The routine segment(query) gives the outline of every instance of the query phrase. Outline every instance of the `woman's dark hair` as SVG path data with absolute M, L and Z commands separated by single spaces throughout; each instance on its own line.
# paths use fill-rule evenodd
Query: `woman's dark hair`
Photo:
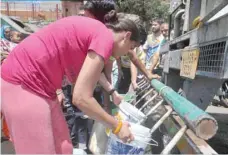
M 131 32 L 131 38 L 129 38 L 133 41 L 140 42 L 140 33 L 138 28 L 134 22 L 132 20 L 128 19 L 124 18 L 126 19 L 119 19 L 115 22 L 110 22 L 105 24 L 108 28 L 112 29 L 114 32 L 118 32 L 127 31 Z
M 115 17 L 109 13 L 111 10 L 115 10 L 116 8 L 114 1 L 108 0 L 90 0 L 92 1 L 87 1 L 85 5 L 82 8 L 87 11 L 88 11 L 94 16 L 95 16 L 96 19 L 104 23 L 107 21 L 104 21 L 108 19 L 109 22 L 111 21 L 109 20 L 116 20 L 115 18 L 111 19 L 111 18 L 107 16 L 110 16 Z M 106 19 L 104 18 L 108 18 Z
M 139 35 L 138 42 L 142 45 L 144 44 L 147 38 L 147 34 L 144 22 L 143 21 L 140 17 L 140 16 L 134 14 L 118 13 L 117 16 L 118 19 L 121 20 L 119 19 L 125 20 L 129 20 L 133 21 L 133 22 L 136 26 L 138 30 Z
M 129 31 L 132 33 L 130 39 L 134 41 L 141 43 L 139 44 L 144 44 L 145 40 L 146 40 L 147 34 L 143 25 L 142 26 L 142 21 L 139 16 L 131 14 L 118 13 L 117 15 L 116 10 L 116 6 L 114 2 L 115 1 L 109 0 L 90 0 L 92 1 L 88 1 L 83 7 L 84 10 L 88 11 L 98 20 L 104 23 L 105 23 L 106 26 L 114 31 L 114 32 Z

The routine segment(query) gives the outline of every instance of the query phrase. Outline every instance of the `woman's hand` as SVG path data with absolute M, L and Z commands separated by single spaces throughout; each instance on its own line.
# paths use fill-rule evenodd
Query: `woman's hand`
M 112 95 L 113 102 L 115 105 L 119 105 L 123 99 L 123 97 L 116 91 L 114 91 Z
M 160 76 L 156 74 L 149 73 L 148 76 L 149 81 L 150 80 L 155 79 L 161 79 L 161 76 Z
M 133 89 L 136 90 L 138 89 L 138 84 L 136 82 L 132 82 Z
M 131 132 L 129 128 L 130 126 L 127 122 L 123 122 L 123 124 L 121 128 L 119 133 L 117 134 L 118 138 L 122 140 L 124 143 L 128 142 L 128 143 L 134 140 L 134 137 Z

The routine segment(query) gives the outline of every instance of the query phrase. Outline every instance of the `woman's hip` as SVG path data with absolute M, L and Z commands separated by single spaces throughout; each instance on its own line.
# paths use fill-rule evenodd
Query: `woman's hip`
M 29 115 L 30 111 L 33 116 L 36 112 L 33 111 L 39 111 L 39 109 L 41 109 L 45 108 L 50 111 L 54 108 L 60 106 L 57 104 L 57 100 L 52 100 L 43 98 L 28 90 L 23 88 L 21 85 L 16 85 L 8 82 L 2 79 L 1 80 L 1 94 L 2 106 L 3 114 L 5 110 L 12 111 L 14 114 L 24 112 Z

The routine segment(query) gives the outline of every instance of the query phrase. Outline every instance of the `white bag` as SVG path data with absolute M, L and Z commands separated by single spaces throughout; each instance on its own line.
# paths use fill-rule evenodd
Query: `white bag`
M 127 102 L 121 102 L 121 104 L 119 106 L 119 114 L 122 119 L 122 120 L 127 121 L 134 123 L 136 123 L 146 118 L 146 115 L 140 111 L 134 106 Z

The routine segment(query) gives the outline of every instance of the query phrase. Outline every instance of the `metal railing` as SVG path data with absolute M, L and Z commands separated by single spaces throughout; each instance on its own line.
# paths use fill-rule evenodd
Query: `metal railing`
M 45 18 L 44 20 L 50 21 L 54 21 L 62 17 L 62 6 L 60 1 L 43 1 L 38 3 L 38 0 L 37 2 L 27 1 L 17 1 L 12 2 L 7 1 L 5 2 L 1 2 L 1 13 L 6 15 L 8 16 L 12 16 L 17 17 L 24 21 L 37 20 L 40 18 Z
M 216 133 L 218 128 L 216 120 L 211 116 L 204 111 L 200 109 L 192 103 L 174 91 L 169 87 L 157 80 L 152 80 L 150 84 L 147 80 L 143 80 L 138 83 L 140 90 L 134 96 L 140 98 L 136 101 L 134 100 L 128 101 L 144 113 L 146 117 L 138 122 L 139 124 L 143 124 L 147 118 L 155 112 L 157 112 L 162 105 L 165 109 L 165 111 L 156 122 L 153 126 L 150 131 L 151 134 L 158 130 L 160 126 L 166 122 L 168 118 L 171 118 L 173 113 L 177 113 L 183 123 L 178 129 L 176 133 L 170 141 L 164 148 L 161 154 L 169 154 L 170 152 L 185 135 L 187 130 L 189 129 L 194 132 L 195 140 L 197 136 L 199 141 L 204 141 L 201 143 L 206 143 L 207 147 L 207 143 L 203 140 L 207 140 L 213 137 Z M 206 153 L 217 154 L 213 149 L 212 150 L 208 144 L 209 152 Z M 145 113 L 145 108 L 149 109 Z M 206 152 L 201 151 L 202 154 Z M 143 102 L 143 104 L 138 105 Z M 164 104 L 169 104 L 164 106 Z M 191 152 L 187 152 L 190 154 Z

